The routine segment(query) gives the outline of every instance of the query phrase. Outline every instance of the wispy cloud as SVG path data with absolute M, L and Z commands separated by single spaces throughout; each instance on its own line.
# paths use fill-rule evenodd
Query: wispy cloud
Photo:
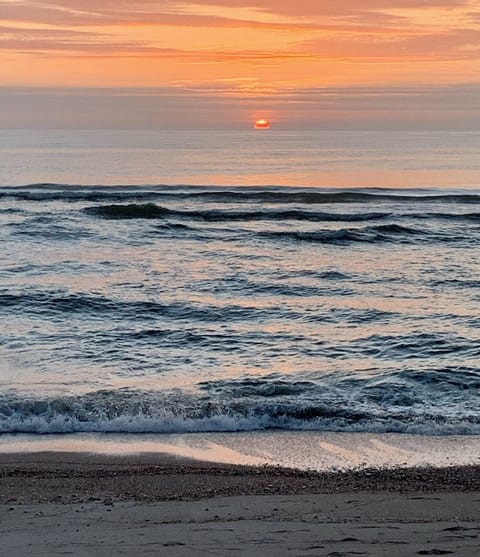
M 227 80 L 238 94 L 260 96 L 269 91 L 286 91 L 293 87 L 309 88 L 336 85 L 403 85 L 427 82 L 441 84 L 477 81 L 480 68 L 480 0 L 229 0 L 81 0 L 0 0 L 0 84 L 47 85 L 71 84 L 84 86 L 105 85 L 128 86 L 138 84 L 151 86 L 182 85 L 195 88 L 204 83 L 220 87 Z M 69 63 L 75 65 L 75 72 L 69 71 Z

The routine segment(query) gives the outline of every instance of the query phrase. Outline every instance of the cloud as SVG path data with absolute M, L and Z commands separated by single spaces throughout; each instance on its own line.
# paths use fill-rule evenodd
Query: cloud
M 478 0 L 367 0 L 360 2 L 356 0 L 304 0 L 300 2 L 288 0 L 142 0 L 135 2 L 104 0 L 82 0 L 80 9 L 78 0 L 24 1 L 0 0 L 0 11 L 2 19 L 74 26 L 82 25 L 131 24 L 167 24 L 188 25 L 203 24 L 207 22 L 219 24 L 234 24 L 239 21 L 250 24 L 256 23 L 302 25 L 325 23 L 332 19 L 341 20 L 350 24 L 361 21 L 367 25 L 373 20 L 396 23 L 406 19 L 392 14 L 392 10 L 446 10 L 450 11 L 461 8 L 471 10 L 478 6 Z
M 395 83 L 416 82 L 424 74 L 433 82 L 472 81 L 480 66 L 480 0 L 136 0 L 0 0 L 0 61 L 3 83 L 20 84 L 129 84 L 172 85 L 179 82 L 219 84 L 222 79 L 239 79 L 251 75 L 276 91 L 285 89 L 296 83 L 304 87 L 337 83 Z M 66 63 L 69 59 L 76 64 L 76 72 L 69 72 Z
M 395 60 L 408 58 L 413 61 L 443 59 L 459 59 L 480 58 L 480 32 L 473 29 L 455 29 L 436 33 L 414 34 L 402 34 L 386 36 L 375 36 L 369 32 L 353 37 L 344 38 L 340 37 L 337 41 L 332 41 L 327 38 L 318 38 L 305 42 L 302 47 L 304 51 L 320 53 L 324 56 L 332 58 L 337 57 L 349 57 L 359 60 L 365 59 L 386 60 Z
M 304 0 L 300 3 L 289 0 L 206 0 L 166 0 L 162 2 L 147 0 L 136 2 L 101 0 L 83 0 L 81 10 L 76 0 L 30 1 L 0 0 L 0 38 L 3 49 L 36 52 L 56 50 L 116 56 L 120 53 L 138 55 L 193 50 L 187 45 L 175 44 L 175 34 L 170 32 L 169 39 L 173 44 L 165 45 L 161 29 L 180 27 L 195 28 L 209 28 L 208 37 L 215 37 L 215 29 L 245 27 L 263 29 L 272 33 L 272 42 L 275 32 L 298 32 L 283 48 L 284 57 L 309 54 L 321 57 L 386 58 L 434 56 L 455 57 L 477 57 L 480 32 L 479 12 L 471 11 L 480 0 L 434 0 L 430 1 L 414 0 L 345 0 L 341 2 L 329 0 Z M 440 9 L 452 14 L 452 26 L 424 25 L 416 26 L 405 10 L 414 9 Z M 219 44 L 223 48 L 194 47 L 198 52 L 198 56 L 219 58 L 219 51 L 242 52 L 259 51 L 259 58 L 266 56 L 267 49 L 244 43 L 235 48 L 228 44 L 222 45 L 223 34 L 219 34 Z M 146 35 L 140 29 L 125 36 L 126 24 L 159 28 L 158 36 Z M 279 55 L 278 44 L 270 49 L 270 56 Z M 391 12 L 395 9 L 402 10 L 400 14 Z

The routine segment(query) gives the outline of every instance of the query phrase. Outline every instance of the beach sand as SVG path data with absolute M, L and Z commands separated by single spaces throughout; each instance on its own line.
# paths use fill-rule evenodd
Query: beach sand
M 443 468 L 377 469 L 337 472 L 309 472 L 270 467 L 247 467 L 200 462 L 155 454 L 124 457 L 66 453 L 28 453 L 0 455 L 0 526 L 2 554 L 19 556 L 44 555 L 255 555 L 343 556 L 368 555 L 378 556 L 447 555 L 474 557 L 480 549 L 480 466 L 466 466 Z

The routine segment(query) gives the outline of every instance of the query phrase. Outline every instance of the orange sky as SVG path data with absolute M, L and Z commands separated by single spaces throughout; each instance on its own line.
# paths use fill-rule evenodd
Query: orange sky
M 140 0 L 136 1 L 116 0 L 0 0 L 0 86 L 109 88 L 157 87 L 223 98 L 264 98 L 272 95 L 287 96 L 315 89 L 352 88 L 456 86 L 480 82 L 480 0 Z

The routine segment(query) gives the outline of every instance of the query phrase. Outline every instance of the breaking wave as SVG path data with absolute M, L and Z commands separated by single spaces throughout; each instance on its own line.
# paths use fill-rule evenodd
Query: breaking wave
M 200 391 L 194 394 L 175 390 L 163 392 L 122 390 L 112 391 L 104 390 L 77 396 L 42 398 L 4 394 L 0 397 L 0 433 L 32 433 L 43 434 L 87 432 L 146 433 L 215 432 L 266 430 L 270 429 L 369 432 L 403 432 L 439 435 L 450 434 L 480 434 L 480 418 L 474 410 L 475 399 L 480 387 L 480 375 L 476 369 L 456 369 L 451 368 L 432 373 L 406 372 L 369 380 L 351 379 L 330 383 L 328 379 L 319 382 L 305 381 L 292 382 L 278 378 L 207 382 L 199 385 Z M 431 398 L 435 396 L 442 399 L 441 404 Z

